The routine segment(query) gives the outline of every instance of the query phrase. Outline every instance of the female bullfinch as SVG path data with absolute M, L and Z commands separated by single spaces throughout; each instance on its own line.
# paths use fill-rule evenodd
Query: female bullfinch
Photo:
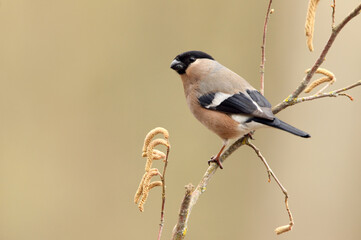
M 265 97 L 245 80 L 234 72 L 219 63 L 212 57 L 206 53 L 199 51 L 188 51 L 176 56 L 172 62 L 170 67 L 179 74 L 183 83 L 184 90 L 187 103 L 192 113 L 201 123 L 214 132 L 223 140 L 223 145 L 219 153 L 210 161 L 217 162 L 221 169 L 223 168 L 219 159 L 229 139 L 238 138 L 248 134 L 257 128 L 268 126 L 280 129 L 301 137 L 308 138 L 310 135 L 276 118 L 272 112 L 271 105 Z

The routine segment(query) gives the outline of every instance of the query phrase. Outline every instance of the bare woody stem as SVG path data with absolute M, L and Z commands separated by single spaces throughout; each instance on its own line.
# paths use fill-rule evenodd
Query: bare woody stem
M 161 177 L 162 187 L 162 198 L 161 213 L 161 217 L 159 227 L 158 237 L 157 240 L 160 240 L 161 238 L 164 225 L 164 211 L 166 198 L 165 175 L 167 167 L 168 162 L 169 150 L 170 150 L 168 146 L 167 149 L 166 157 L 164 161 L 164 165 L 162 175 L 159 177 Z
M 336 5 L 336 0 L 333 0 L 333 4 L 331 5 L 332 9 L 332 29 L 334 29 L 335 25 L 335 19 Z
M 266 35 L 268 23 L 269 16 L 271 12 L 271 10 L 272 0 L 270 0 L 269 3 L 265 19 L 264 27 L 263 32 L 263 39 L 261 49 L 262 54 L 261 59 L 260 71 L 261 75 L 260 80 L 261 84 L 260 89 L 261 94 L 264 95 L 264 78 L 265 60 L 265 55 L 266 39 Z
M 272 109 L 273 113 L 275 114 L 284 109 L 294 104 L 297 99 L 297 98 L 307 86 L 316 71 L 321 65 L 325 59 L 326 56 L 328 52 L 336 38 L 339 33 L 348 22 L 360 13 L 361 8 L 361 4 L 360 3 L 342 22 L 332 29 L 332 31 L 331 35 L 319 57 L 311 69 L 307 74 L 304 79 L 292 94 L 287 98 Z
M 282 191 L 285 196 L 285 203 L 287 212 L 289 217 L 289 221 L 290 221 L 288 225 L 279 227 L 275 230 L 277 234 L 280 234 L 291 230 L 293 225 L 294 225 L 292 214 L 288 206 L 288 198 L 289 198 L 287 190 L 285 189 L 272 170 L 258 148 L 254 145 L 248 141 L 246 141 L 246 145 L 252 148 L 264 164 L 266 168 L 268 175 L 268 180 L 270 183 L 270 177 L 272 176 Z
M 189 210 L 191 206 L 192 193 L 194 192 L 194 186 L 191 184 L 189 184 L 185 186 L 186 190 L 184 198 L 182 202 L 179 214 L 178 222 L 176 226 L 175 226 L 173 230 L 172 239 L 184 239 L 185 236 L 187 231 L 187 225 L 189 214 Z
M 193 207 L 197 202 L 201 194 L 205 192 L 208 183 L 216 172 L 219 166 L 215 163 L 212 163 L 208 168 L 205 173 L 201 180 L 195 189 L 191 191 L 186 190 L 186 195 L 182 202 L 181 206 L 177 225 L 173 228 L 172 240 L 177 240 L 184 239 L 187 230 L 187 226 L 190 215 Z M 236 150 L 241 146 L 245 144 L 249 136 L 246 136 L 239 139 L 235 142 L 224 152 L 220 158 L 220 161 L 223 162 Z M 189 184 L 185 189 L 190 189 Z
M 217 164 L 214 163 L 209 166 L 201 180 L 195 189 L 192 185 L 191 191 L 186 190 L 186 195 L 182 203 L 178 220 L 178 222 L 173 231 L 172 240 L 184 239 L 187 229 L 188 222 L 192 209 L 197 202 L 201 194 L 205 191 L 208 184 L 211 179 L 216 172 L 218 168 Z M 280 227 L 275 230 L 277 234 L 280 234 L 290 230 L 294 224 L 291 212 L 288 205 L 288 199 L 289 197 L 287 191 L 283 186 L 271 169 L 265 159 L 257 148 L 252 144 L 248 142 L 249 137 L 250 136 L 246 135 L 235 142 L 223 153 L 220 160 L 222 163 L 236 150 L 243 145 L 247 145 L 254 149 L 256 153 L 261 159 L 265 165 L 267 169 L 268 176 L 269 182 L 271 176 L 272 176 L 282 191 L 285 196 L 285 204 L 286 208 L 289 218 L 290 222 L 288 225 Z M 355 87 L 361 85 L 361 80 L 350 86 L 327 93 L 311 96 L 307 98 L 300 99 L 299 102 L 308 101 L 320 98 L 327 97 L 334 97 L 341 94 L 346 91 Z M 189 185 L 185 189 L 190 189 Z M 283 109 L 279 110 L 282 111 Z
M 348 97 L 352 100 L 354 100 L 347 94 L 341 93 L 348 90 L 361 85 L 361 80 L 353 84 L 344 88 L 343 88 L 326 93 L 322 93 L 314 95 L 301 98 L 297 98 L 295 102 L 293 103 L 295 104 L 307 101 L 309 101 L 322 98 L 329 97 L 347 96 Z

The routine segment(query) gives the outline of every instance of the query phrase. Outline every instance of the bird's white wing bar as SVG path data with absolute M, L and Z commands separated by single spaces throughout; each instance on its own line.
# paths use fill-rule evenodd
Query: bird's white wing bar
M 213 110 L 230 114 L 250 114 L 254 112 L 254 111 L 258 111 L 257 106 L 252 99 L 245 94 L 240 92 L 235 94 L 228 94 L 220 92 L 213 93 L 209 93 L 201 96 L 198 100 L 202 107 Z
M 220 92 L 217 92 L 214 96 L 214 97 L 211 104 L 210 104 L 204 107 L 206 108 L 210 108 L 219 106 L 221 103 L 227 99 L 232 96 L 232 94 L 228 94 Z

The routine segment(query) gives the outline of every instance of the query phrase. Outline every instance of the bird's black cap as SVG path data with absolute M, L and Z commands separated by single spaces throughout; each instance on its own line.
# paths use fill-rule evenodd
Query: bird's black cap
M 174 70 L 178 72 L 180 74 L 184 74 L 189 65 L 198 59 L 207 59 L 214 60 L 214 58 L 208 54 L 204 52 L 200 51 L 187 51 L 176 56 L 172 62 L 170 67 Z

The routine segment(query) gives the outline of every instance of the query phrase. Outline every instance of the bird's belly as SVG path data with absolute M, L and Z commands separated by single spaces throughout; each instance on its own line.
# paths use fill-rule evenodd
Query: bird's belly
M 234 114 L 230 116 L 232 117 L 231 118 L 237 122 L 238 122 L 238 129 L 242 136 L 252 131 L 264 126 L 264 125 L 253 121 L 249 121 L 250 117 L 251 119 L 252 117 L 246 115 Z
M 250 121 L 252 122 L 244 123 L 240 123 L 238 126 L 239 131 L 243 133 L 243 135 L 244 135 L 259 128 L 266 126 L 264 125 L 256 122 Z
M 193 115 L 204 125 L 223 139 L 233 139 L 239 137 L 242 133 L 239 132 L 239 126 L 238 128 L 239 123 L 237 122 L 228 115 L 220 112 L 215 111 L 202 108 L 198 108 L 198 111 L 193 111 L 193 109 L 191 108 Z

